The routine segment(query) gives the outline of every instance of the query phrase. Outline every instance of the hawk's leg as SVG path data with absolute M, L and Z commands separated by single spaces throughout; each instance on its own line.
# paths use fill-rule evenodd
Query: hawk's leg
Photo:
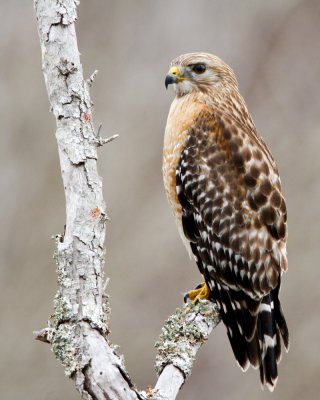
M 211 292 L 209 288 L 205 282 L 202 283 L 195 288 L 197 289 L 192 290 L 185 294 L 184 299 L 185 302 L 187 302 L 187 300 L 190 300 L 194 302 L 194 303 L 198 301 L 197 300 L 201 299 L 205 299 L 207 300 L 210 298 L 211 294 Z

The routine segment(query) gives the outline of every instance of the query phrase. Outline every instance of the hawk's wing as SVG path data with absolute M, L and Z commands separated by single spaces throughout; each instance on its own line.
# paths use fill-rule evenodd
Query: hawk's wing
M 280 179 L 274 162 L 266 146 L 255 132 L 251 130 L 229 115 L 216 110 L 212 112 L 205 111 L 200 114 L 189 131 L 186 145 L 182 153 L 176 172 L 177 195 L 182 206 L 182 222 L 185 234 L 192 243 L 197 246 L 203 260 L 207 265 L 208 273 L 219 282 L 238 289 L 242 289 L 249 293 L 252 298 L 260 298 L 277 286 L 281 271 L 286 269 L 285 243 L 286 239 L 286 208 L 284 199 L 281 193 Z
M 280 333 L 287 349 L 289 341 L 288 331 L 278 298 L 281 272 L 286 269 L 286 207 L 281 191 L 279 176 L 274 162 L 266 146 L 255 132 L 227 113 L 217 110 L 212 112 L 205 111 L 200 114 L 188 132 L 188 139 L 176 170 L 176 187 L 178 198 L 182 208 L 182 224 L 184 232 L 189 241 L 199 267 L 218 305 L 228 332 L 228 336 L 236 358 L 243 369 L 247 369 L 249 364 L 260 368 L 261 381 L 268 383 L 272 389 L 277 378 L 277 364 L 281 356 Z

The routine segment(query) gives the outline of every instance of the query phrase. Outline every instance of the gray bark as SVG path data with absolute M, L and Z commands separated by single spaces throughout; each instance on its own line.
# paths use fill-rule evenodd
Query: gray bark
M 108 332 L 108 313 L 109 307 L 103 286 L 104 275 L 103 270 L 105 253 L 104 248 L 106 216 L 106 208 L 102 193 L 102 182 L 97 170 L 97 148 L 114 138 L 103 140 L 95 133 L 92 117 L 92 105 L 89 92 L 95 73 L 86 81 L 83 77 L 76 37 L 75 26 L 77 0 L 34 0 L 42 54 L 42 66 L 51 108 L 56 120 L 56 135 L 66 202 L 66 226 L 65 233 L 56 237 L 56 258 L 59 288 L 54 300 L 54 313 L 49 323 L 49 327 L 36 333 L 36 338 L 51 343 L 53 351 L 64 367 L 66 375 L 72 378 L 83 399 L 121 399 L 125 400 L 149 398 L 160 399 L 174 399 L 191 370 L 193 360 L 197 351 L 212 329 L 218 322 L 218 317 L 213 305 L 208 302 L 185 308 L 171 325 L 166 325 L 158 345 L 159 351 L 156 364 L 160 377 L 155 389 L 150 389 L 146 392 L 138 392 L 125 369 L 121 356 L 117 355 L 107 338 Z M 189 330 L 189 335 L 176 335 L 180 329 Z M 171 353 L 171 341 L 177 351 Z

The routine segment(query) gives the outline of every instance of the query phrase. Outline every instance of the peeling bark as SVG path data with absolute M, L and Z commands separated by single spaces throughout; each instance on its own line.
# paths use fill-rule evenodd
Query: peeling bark
M 66 200 L 66 226 L 64 235 L 56 236 L 56 250 L 54 256 L 57 264 L 58 290 L 54 300 L 54 313 L 49 323 L 49 327 L 36 333 L 36 338 L 51 344 L 54 353 L 64 367 L 66 375 L 72 378 L 82 398 L 89 400 L 112 399 L 132 400 L 149 398 L 158 399 L 174 399 L 189 373 L 196 353 L 218 320 L 217 314 L 212 303 L 208 302 L 183 310 L 171 326 L 165 325 L 165 336 L 160 339 L 157 369 L 161 374 L 155 389 L 151 389 L 146 392 L 138 392 L 128 374 L 121 358 L 107 340 L 108 330 L 108 314 L 109 306 L 103 288 L 104 242 L 105 238 L 106 208 L 102 193 L 102 182 L 97 170 L 97 148 L 115 138 L 103 139 L 94 130 L 89 89 L 94 79 L 96 71 L 88 80 L 84 80 L 77 44 L 75 28 L 77 0 L 34 0 L 42 54 L 42 66 L 51 108 L 56 120 L 56 134 L 62 177 Z M 177 351 L 172 353 L 167 343 L 171 335 Z M 176 335 L 181 330 L 189 334 Z

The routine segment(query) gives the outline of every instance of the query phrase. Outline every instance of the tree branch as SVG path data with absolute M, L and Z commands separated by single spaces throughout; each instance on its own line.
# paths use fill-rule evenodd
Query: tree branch
M 191 303 L 187 305 L 182 309 L 177 309 L 175 314 L 170 317 L 166 322 L 162 330 L 159 340 L 155 345 L 158 351 L 155 365 L 159 378 L 155 388 L 154 399 L 159 400 L 163 399 L 170 400 L 174 400 L 184 382 L 191 373 L 192 367 L 197 353 L 201 346 L 208 338 L 212 330 L 220 321 L 220 316 L 214 304 L 211 301 L 201 300 L 195 304 Z
M 54 300 L 54 313 L 49 322 L 48 328 L 36 333 L 36 338 L 51 344 L 54 353 L 64 367 L 66 375 L 72 378 L 77 389 L 83 398 L 88 400 L 113 399 L 134 400 L 146 398 L 163 399 L 174 399 L 183 382 L 190 373 L 193 360 L 197 351 L 212 329 L 219 320 L 211 302 L 201 303 L 195 306 L 186 307 L 168 320 L 158 344 L 157 369 L 161 374 L 155 389 L 140 393 L 133 384 L 125 368 L 122 357 L 118 355 L 107 339 L 109 306 L 107 296 L 103 294 L 103 275 L 106 208 L 102 193 L 102 182 L 97 170 L 97 147 L 114 139 L 115 135 L 108 139 L 103 139 L 94 130 L 92 118 L 92 105 L 89 93 L 89 88 L 93 82 L 96 72 L 88 80 L 84 80 L 77 44 L 75 26 L 77 0 L 34 0 L 42 54 L 42 66 L 51 108 L 56 120 L 56 136 L 66 200 L 66 223 L 65 234 L 56 236 L 56 248 L 54 256 L 57 264 L 58 282 L 58 291 Z

